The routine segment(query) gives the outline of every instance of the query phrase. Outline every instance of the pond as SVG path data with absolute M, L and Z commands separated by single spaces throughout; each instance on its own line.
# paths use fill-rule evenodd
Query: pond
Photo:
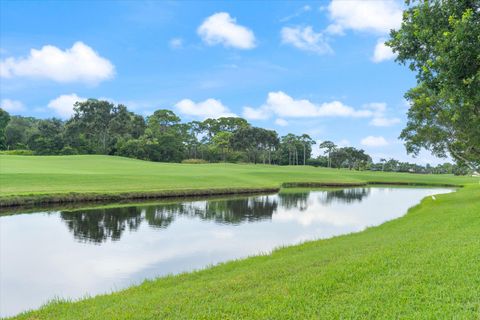
M 447 188 L 410 188 L 372 187 L 322 190 L 288 189 L 272 195 L 237 196 L 218 199 L 190 200 L 150 204 L 140 203 L 113 208 L 62 210 L 51 210 L 39 209 L 38 212 L 0 216 L 0 316 L 7 316 L 40 306 L 49 300 L 56 298 L 73 299 L 118 290 L 134 284 L 141 283 L 144 279 L 198 269 L 221 262 L 257 254 L 267 253 L 280 246 L 296 244 L 307 240 L 320 239 L 358 231 L 404 215 L 410 207 L 418 203 L 423 197 L 454 191 Z

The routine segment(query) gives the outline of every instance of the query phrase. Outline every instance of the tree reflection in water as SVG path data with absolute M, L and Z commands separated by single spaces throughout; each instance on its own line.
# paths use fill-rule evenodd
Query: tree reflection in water
M 259 196 L 241 199 L 206 201 L 146 206 L 100 209 L 91 209 L 83 211 L 62 211 L 60 216 L 76 239 L 83 242 L 101 243 L 110 240 L 115 241 L 120 239 L 124 231 L 136 231 L 144 219 L 150 227 L 160 228 L 166 228 L 179 216 L 199 217 L 203 220 L 211 220 L 218 223 L 231 224 L 239 224 L 243 222 L 249 222 L 270 219 L 277 208 L 277 202 L 274 197 L 264 196 Z
M 347 204 L 355 202 L 361 202 L 365 196 L 366 198 L 370 194 L 371 188 L 348 188 L 350 189 L 332 190 L 320 193 L 318 198 L 321 204 L 329 204 L 333 202 L 341 203 L 345 203 Z
M 104 209 L 91 210 L 85 211 L 65 212 L 61 212 L 60 216 L 65 222 L 69 230 L 73 233 L 75 238 L 83 242 L 88 242 L 101 243 L 108 239 L 115 240 L 119 240 L 126 229 L 133 231 L 137 230 L 142 220 L 141 213 L 141 209 L 137 207 L 124 207 L 126 208 Z
M 295 209 L 296 208 L 302 211 L 306 210 L 308 207 L 308 201 L 310 193 L 309 191 L 306 191 L 302 192 L 297 192 L 293 193 L 289 192 L 283 193 L 279 193 L 278 196 L 280 204 L 280 207 L 287 210 Z
M 178 216 L 199 217 L 200 219 L 225 224 L 240 224 L 246 222 L 252 222 L 271 219 L 279 207 L 285 210 L 299 209 L 301 211 L 308 209 L 309 201 L 313 201 L 308 190 L 300 192 L 292 192 L 280 193 L 275 196 L 257 196 L 233 199 L 186 202 L 182 202 L 171 204 L 162 204 L 147 206 L 140 206 L 100 209 L 92 209 L 81 211 L 62 211 L 60 216 L 76 239 L 83 242 L 100 243 L 110 240 L 114 241 L 119 240 L 125 231 L 136 231 L 143 221 L 153 228 L 167 228 Z M 323 204 L 329 204 L 335 201 L 345 203 L 350 203 L 361 200 L 370 194 L 370 188 L 354 188 L 348 189 L 325 191 L 319 191 L 318 201 Z

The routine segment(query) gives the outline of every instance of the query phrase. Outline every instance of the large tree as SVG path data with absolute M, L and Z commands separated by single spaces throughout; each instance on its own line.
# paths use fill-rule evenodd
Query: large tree
M 411 70 L 417 72 L 417 86 L 406 92 L 406 98 L 411 105 L 408 114 L 408 123 L 400 136 L 405 142 L 408 153 L 417 154 L 423 148 L 430 150 L 434 155 L 443 157 L 449 154 L 458 162 L 477 170 L 480 166 L 480 0 L 429 0 L 413 1 L 406 0 L 407 6 L 400 29 L 391 31 L 391 38 L 387 43 L 399 56 L 395 59 L 402 64 L 408 64 Z

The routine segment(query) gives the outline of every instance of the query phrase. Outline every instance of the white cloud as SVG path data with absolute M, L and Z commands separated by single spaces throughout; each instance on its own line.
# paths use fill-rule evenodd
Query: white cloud
M 379 34 L 387 34 L 392 29 L 398 28 L 401 24 L 402 18 L 402 8 L 399 2 L 394 0 L 386 0 L 382 1 L 376 0 L 349 1 L 337 0 L 333 0 L 328 7 L 330 17 L 333 22 L 327 29 L 333 33 L 338 34 L 348 29 L 359 31 L 373 32 Z
M 280 22 L 286 22 L 294 18 L 301 16 L 303 13 L 311 11 L 312 7 L 308 5 L 304 5 L 304 6 L 295 11 L 294 13 L 281 19 L 280 18 Z
M 365 108 L 372 111 L 372 115 L 373 117 L 371 121 L 370 120 L 370 125 L 376 126 L 379 127 L 388 127 L 397 124 L 401 122 L 399 118 L 388 118 L 385 114 L 387 110 L 387 106 L 386 103 L 382 102 L 373 102 L 375 103 L 371 103 L 364 106 Z
M 249 107 L 244 107 L 243 115 L 248 119 L 265 119 L 272 115 L 276 115 L 283 118 L 292 117 L 369 117 L 373 115 L 373 112 L 369 110 L 356 110 L 353 108 L 345 105 L 339 101 L 333 101 L 320 104 L 315 104 L 305 99 L 294 99 L 282 91 L 276 92 L 269 92 L 266 103 L 257 109 Z
M 365 105 L 365 108 L 372 110 L 374 113 L 374 114 L 379 116 L 382 115 L 386 111 L 387 107 L 386 103 L 382 102 L 375 102 Z
M 275 125 L 276 124 L 280 126 L 288 126 L 288 121 L 285 121 L 287 120 L 281 118 L 277 118 L 275 121 Z
M 269 114 L 268 110 L 266 110 L 262 108 L 254 109 L 256 108 L 248 107 L 248 106 L 243 108 L 243 116 L 246 118 L 250 120 L 259 120 L 268 119 L 270 115 Z
M 255 37 L 253 32 L 249 29 L 236 23 L 236 19 L 231 17 L 228 12 L 220 12 L 212 15 L 205 19 L 203 23 L 198 27 L 197 32 L 204 42 L 210 45 L 222 44 L 227 47 L 232 47 L 240 49 L 251 49 L 255 47 Z
M 204 101 L 197 103 L 189 99 L 184 99 L 178 102 L 175 106 L 180 112 L 186 115 L 203 118 L 204 119 L 208 118 L 231 117 L 236 117 L 235 113 L 231 113 L 229 109 L 225 106 L 218 100 L 210 98 Z
M 389 144 L 388 143 L 384 137 L 380 136 L 367 136 L 361 140 L 361 144 L 364 146 L 371 147 L 379 147 L 386 146 Z
M 25 111 L 25 108 L 22 102 L 17 100 L 6 99 L 2 99 L 0 105 L 1 108 L 10 113 L 16 113 L 20 112 Z
M 39 78 L 44 78 L 63 83 L 74 82 L 82 82 L 92 84 L 96 84 L 114 76 L 114 66 L 110 61 L 100 56 L 89 46 L 81 42 L 76 42 L 72 47 L 63 51 L 55 46 L 49 45 L 44 46 L 40 49 L 31 49 L 28 57 L 15 58 L 11 57 L 5 59 L 0 62 L 0 75 L 4 78 L 22 77 Z
M 172 38 L 169 42 L 169 46 L 173 49 L 178 49 L 182 48 L 183 44 L 183 39 L 181 38 Z
M 392 118 L 378 117 L 374 117 L 370 122 L 371 125 L 379 127 L 387 127 L 392 126 L 401 122 L 402 121 L 398 118 Z
M 385 39 L 379 39 L 375 47 L 374 52 L 372 59 L 375 63 L 377 63 L 388 60 L 394 59 L 397 55 L 393 52 L 391 48 L 385 45 Z
M 289 44 L 301 50 L 313 52 L 319 54 L 324 54 L 333 52 L 331 48 L 327 42 L 324 36 L 321 32 L 315 33 L 310 25 L 306 27 L 286 27 L 282 28 L 281 32 L 282 42 L 285 44 Z
M 86 98 L 82 98 L 73 93 L 69 94 L 62 95 L 52 100 L 48 103 L 47 107 L 55 111 L 56 114 L 62 118 L 66 119 L 72 116 L 74 112 L 73 111 L 73 106 L 75 102 L 79 101 L 81 102 L 87 100 Z

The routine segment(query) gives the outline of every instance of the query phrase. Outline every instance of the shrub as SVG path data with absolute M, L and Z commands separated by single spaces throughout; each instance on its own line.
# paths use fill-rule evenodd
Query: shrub
M 77 150 L 76 150 L 73 148 L 69 146 L 65 146 L 61 151 L 60 153 L 63 155 L 74 155 L 78 154 Z
M 34 155 L 34 152 L 31 150 L 21 149 L 17 149 L 15 150 L 6 150 L 0 151 L 0 154 L 7 155 Z
M 328 163 L 323 159 L 308 159 L 305 164 L 316 167 L 322 166 L 320 167 L 327 167 Z
M 201 159 L 185 159 L 181 161 L 181 163 L 186 164 L 204 164 L 209 163 L 205 160 Z

